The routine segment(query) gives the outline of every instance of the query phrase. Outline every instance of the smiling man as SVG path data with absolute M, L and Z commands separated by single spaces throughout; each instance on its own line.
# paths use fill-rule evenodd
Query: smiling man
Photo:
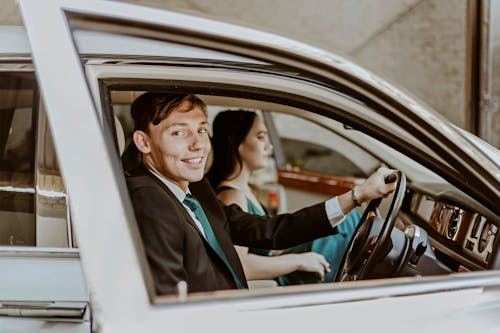
M 286 214 L 273 217 L 262 217 L 246 214 L 237 205 L 225 206 L 218 201 L 213 190 L 203 177 L 210 146 L 205 103 L 194 95 L 186 95 L 155 93 L 144 93 L 132 105 L 131 111 L 135 124 L 133 140 L 142 156 L 142 164 L 127 180 L 127 184 L 155 285 L 157 294 L 175 294 L 179 281 L 186 281 L 190 292 L 221 290 L 247 287 L 245 276 L 233 244 L 272 249 L 282 249 L 337 232 L 336 225 L 342 222 L 344 214 L 362 202 L 387 195 L 395 190 L 395 184 L 385 184 L 384 179 L 392 170 L 381 168 L 355 190 L 291 214 Z

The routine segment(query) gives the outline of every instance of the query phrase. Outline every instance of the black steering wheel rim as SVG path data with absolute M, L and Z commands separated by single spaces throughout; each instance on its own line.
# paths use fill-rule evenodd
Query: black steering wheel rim
M 406 176 L 398 170 L 389 176 L 395 177 L 396 187 L 387 215 L 383 223 L 380 223 L 380 215 L 378 211 L 382 198 L 371 200 L 363 214 L 344 255 L 342 261 L 336 274 L 335 281 L 359 280 L 368 278 L 374 267 L 381 257 L 386 255 L 392 246 L 391 239 L 391 233 L 394 227 L 395 221 L 403 200 L 406 188 Z M 387 176 L 386 183 L 392 182 Z

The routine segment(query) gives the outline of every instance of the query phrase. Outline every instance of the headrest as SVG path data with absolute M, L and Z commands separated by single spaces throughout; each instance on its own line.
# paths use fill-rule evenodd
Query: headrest
M 125 149 L 125 136 L 123 127 L 120 121 L 116 115 L 114 115 L 115 127 L 115 133 L 118 145 L 120 157 L 122 155 Z

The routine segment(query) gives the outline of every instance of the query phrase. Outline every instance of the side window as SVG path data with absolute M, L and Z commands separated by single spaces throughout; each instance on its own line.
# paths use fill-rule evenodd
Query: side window
M 35 197 L 34 174 L 35 139 L 35 112 L 32 107 L 36 92 L 36 82 L 27 75 L 6 75 L 1 79 L 0 96 L 0 241 L 1 245 L 35 246 Z
M 285 160 L 288 167 L 331 176 L 365 178 L 376 168 L 379 163 L 377 160 L 354 144 L 341 136 L 313 122 L 291 115 L 277 113 L 273 113 L 273 121 L 280 139 Z M 342 126 L 341 130 L 346 130 Z
M 368 175 L 347 156 L 340 152 L 326 146 L 312 142 L 300 140 L 292 138 L 282 138 L 281 141 L 287 164 L 293 168 L 299 168 L 305 171 L 317 172 L 318 173 L 339 176 L 351 176 L 360 178 L 364 178 Z
M 317 123 L 294 115 L 272 112 L 272 117 L 268 117 L 268 128 L 274 127 L 276 131 L 276 137 L 273 142 L 275 149 L 275 154 L 282 154 L 275 158 L 282 163 L 278 167 L 278 181 L 283 190 L 279 200 L 281 207 L 286 207 L 286 211 L 293 211 L 343 193 L 349 190 L 355 184 L 360 182 L 370 174 L 380 165 L 380 161 L 343 136 L 344 131 L 350 131 L 337 121 L 317 115 Z M 322 126 L 318 124 L 328 124 L 328 128 Z
M 45 116 L 38 108 L 39 103 L 38 90 L 34 75 L 30 73 L 2 74 L 0 81 L 0 245 L 7 246 L 26 246 L 69 247 L 72 243 L 67 215 L 66 193 L 59 170 L 48 124 Z

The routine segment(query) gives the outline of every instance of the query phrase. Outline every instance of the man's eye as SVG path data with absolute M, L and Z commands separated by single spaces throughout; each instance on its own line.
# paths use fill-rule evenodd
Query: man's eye
M 175 136 L 180 136 L 184 135 L 184 131 L 180 130 L 178 131 L 174 131 L 173 134 Z
M 203 134 L 207 133 L 207 129 L 205 128 L 200 128 L 198 132 L 198 133 Z

